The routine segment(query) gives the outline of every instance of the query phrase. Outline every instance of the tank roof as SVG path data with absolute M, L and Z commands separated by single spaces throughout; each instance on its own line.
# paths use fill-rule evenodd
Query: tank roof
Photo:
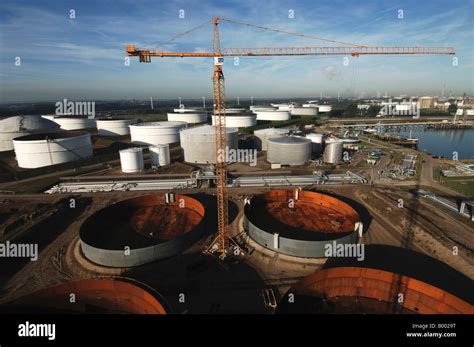
M 311 140 L 306 138 L 294 136 L 281 136 L 283 137 L 272 138 L 268 139 L 269 142 L 276 143 L 287 144 L 291 145 L 294 144 L 298 144 L 311 143 Z
M 85 131 L 65 131 L 61 132 L 47 133 L 38 134 L 34 134 L 22 136 L 15 138 L 14 141 L 34 141 L 50 139 L 50 140 L 59 139 L 72 138 L 87 135 L 89 135 L 89 133 Z
M 59 129 L 60 125 L 48 119 L 46 119 L 38 115 L 22 115 L 20 116 L 15 116 L 0 120 L 0 132 L 7 133 L 9 132 L 36 131 L 44 129 Z
M 157 127 L 164 128 L 169 127 L 186 126 L 187 124 L 186 122 L 174 121 L 159 121 L 155 122 L 145 122 L 132 125 L 130 126 L 136 127 L 140 126 L 141 127 Z
M 192 128 L 183 129 L 181 132 L 188 134 L 200 134 L 204 135 L 215 134 L 215 127 L 210 125 L 202 125 L 204 126 L 190 127 Z M 226 129 L 227 133 L 234 133 L 238 131 L 236 128 L 228 127 Z
M 256 130 L 255 129 L 254 134 L 264 134 L 262 135 L 271 134 L 288 134 L 289 132 L 289 130 L 288 129 L 278 128 L 265 128 L 267 129 Z

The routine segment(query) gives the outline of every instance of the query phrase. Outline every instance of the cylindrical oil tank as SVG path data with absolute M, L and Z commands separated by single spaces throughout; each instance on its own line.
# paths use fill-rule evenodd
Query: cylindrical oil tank
M 57 116 L 54 114 L 49 114 L 47 115 L 41 115 L 42 118 L 47 119 L 51 121 L 54 121 L 54 118 Z
M 96 128 L 96 123 L 95 119 L 87 118 L 87 116 L 58 116 L 53 119 L 53 121 L 60 125 L 61 129 L 66 130 L 79 130 Z
M 358 213 L 350 205 L 335 197 L 316 192 L 299 190 L 272 190 L 260 195 L 254 196 L 244 208 L 244 227 L 251 238 L 262 246 L 276 252 L 298 257 L 323 258 L 328 256 L 325 252 L 328 246 L 335 242 L 341 245 L 357 243 L 359 231 L 363 226 Z
M 186 162 L 203 164 L 210 163 L 215 163 L 216 161 L 215 127 L 210 125 L 205 125 L 182 130 L 180 133 L 181 145 L 184 152 L 184 159 Z M 227 149 L 238 150 L 238 132 L 236 128 L 230 128 L 226 128 L 227 134 L 227 140 L 226 145 Z
M 291 115 L 289 111 L 276 110 L 274 111 L 256 111 L 257 116 L 257 120 L 264 121 L 286 121 L 291 119 Z
M 119 119 L 109 118 L 107 119 L 97 119 L 96 123 L 97 123 L 98 134 L 101 136 L 122 136 L 130 134 L 130 130 L 129 126 L 137 123 L 137 119 Z
M 176 113 L 195 113 L 202 112 L 202 109 L 194 108 L 175 108 L 173 111 Z
M 255 113 L 255 111 L 268 110 L 276 110 L 277 108 L 272 106 L 264 105 L 251 105 L 249 109 L 251 111 Z
M 269 138 L 273 138 L 285 136 L 289 134 L 289 130 L 288 129 L 276 128 L 266 128 L 268 129 L 263 129 L 254 131 L 255 141 L 255 146 L 257 150 L 262 150 L 266 151 L 267 149 L 267 141 Z
M 170 152 L 169 145 L 167 144 L 158 144 L 160 145 L 150 146 L 149 149 L 149 153 L 150 157 L 151 165 L 156 167 L 159 166 L 165 166 L 170 164 Z
M 238 128 L 255 126 L 257 123 L 257 119 L 255 115 L 249 114 L 241 114 L 237 115 L 226 115 L 226 127 L 233 127 Z M 212 119 L 212 125 L 215 125 L 215 117 L 213 114 Z
M 311 140 L 301 137 L 291 136 L 283 136 L 285 137 L 269 138 L 267 141 L 268 146 L 267 155 L 267 162 L 285 165 L 302 165 L 309 161 L 311 158 L 312 145 Z
M 325 147 L 324 152 L 323 159 L 325 163 L 334 164 L 338 164 L 342 162 L 343 143 L 341 140 L 337 139 L 329 139 L 325 141 Z
M 207 122 L 207 113 L 203 112 L 199 112 L 197 111 L 195 112 L 186 112 L 168 113 L 167 116 L 168 121 L 173 121 L 185 122 L 189 124 L 202 123 Z
M 471 278 L 461 273 L 439 260 L 418 252 L 400 247 L 377 244 L 366 244 L 362 251 L 363 257 L 351 256 L 332 256 L 325 263 L 322 268 L 304 278 L 290 288 L 280 301 L 277 313 L 296 314 L 431 314 L 474 314 L 474 283 Z M 396 293 L 403 293 L 403 300 L 399 300 L 402 295 Z M 290 294 L 293 300 L 287 300 Z
M 246 110 L 243 108 L 229 108 L 225 109 L 225 111 L 226 116 L 228 114 L 240 114 L 245 112 Z
M 92 262 L 106 267 L 132 267 L 171 257 L 181 253 L 200 238 L 205 229 L 205 210 L 203 204 L 193 197 L 169 193 L 171 194 L 160 194 L 144 195 L 118 202 L 94 213 L 81 225 L 79 233 L 83 255 Z M 128 254 L 124 252 L 126 248 L 130 249 Z
M 119 152 L 122 172 L 127 173 L 134 173 L 143 171 L 144 167 L 143 151 L 142 148 L 127 148 L 129 149 L 120 150 Z
M 318 115 L 318 108 L 314 107 L 299 107 L 295 106 L 291 108 L 291 115 L 304 116 L 314 116 Z
M 306 138 L 310 139 L 312 142 L 312 149 L 313 153 L 319 154 L 322 153 L 323 149 L 323 136 L 325 136 L 321 133 L 311 133 L 306 135 Z
M 11 117 L 0 120 L 0 152 L 12 150 L 14 149 L 13 143 L 13 139 L 30 134 L 36 134 L 58 132 L 61 130 L 58 124 L 50 120 L 43 118 L 38 115 L 24 115 Z
M 179 142 L 179 131 L 187 126 L 187 123 L 183 122 L 174 122 L 148 122 L 136 124 L 130 126 L 131 139 L 132 143 L 145 145 L 168 144 Z
M 320 105 L 314 105 L 318 108 L 318 112 L 321 113 L 326 113 L 331 111 L 332 110 L 332 106 L 330 105 L 324 105 L 318 104 Z
M 34 168 L 47 166 L 88 158 L 93 155 L 91 139 L 90 134 L 86 132 L 72 131 L 60 132 L 54 133 L 29 135 L 16 138 L 13 141 L 18 166 L 24 168 Z
M 48 314 L 80 314 L 84 313 L 95 314 L 165 314 L 169 309 L 169 305 L 159 293 L 147 285 L 139 281 L 126 278 L 110 277 L 111 278 L 84 279 L 66 282 L 43 288 L 3 304 L 0 313 L 29 313 L 33 311 Z M 71 305 L 70 296 L 72 292 L 81 299 Z
M 271 106 L 276 107 L 277 107 L 279 111 L 285 111 L 289 112 L 292 106 L 292 104 L 282 103 L 273 103 L 275 104 L 271 104 Z

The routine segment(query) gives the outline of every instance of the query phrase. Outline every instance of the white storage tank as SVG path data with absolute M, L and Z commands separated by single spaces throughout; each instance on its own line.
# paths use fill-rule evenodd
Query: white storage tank
M 314 116 L 318 115 L 318 108 L 316 107 L 303 107 L 295 106 L 291 108 L 291 115 L 302 116 Z
M 179 131 L 187 126 L 187 123 L 183 122 L 177 122 L 166 121 L 162 122 L 148 122 L 130 125 L 131 143 L 146 145 L 169 144 L 179 142 L 180 138 Z
M 87 118 L 87 116 L 56 116 L 52 120 L 60 125 L 61 129 L 66 130 L 80 130 L 96 128 L 96 123 L 95 119 Z
M 119 152 L 122 172 L 127 173 L 133 173 L 140 172 L 144 170 L 144 165 L 143 152 L 142 148 L 127 148 L 129 149 L 120 150 Z
M 343 143 L 340 139 L 330 138 L 325 140 L 325 146 L 323 158 L 324 162 L 330 164 L 338 164 L 342 162 Z
M 271 111 L 256 111 L 257 116 L 257 120 L 264 121 L 286 121 L 291 119 L 291 115 L 289 111 L 274 110 Z
M 255 141 L 255 148 L 260 151 L 262 150 L 266 151 L 267 149 L 267 141 L 269 138 L 273 138 L 285 136 L 289 134 L 289 130 L 281 128 L 269 128 L 265 129 L 257 130 L 254 131 Z
M 207 122 L 207 117 L 208 119 L 207 113 L 203 112 L 180 112 L 178 113 L 168 113 L 167 116 L 168 121 L 174 121 L 185 122 L 189 124 L 202 123 Z
M 137 119 L 119 119 L 110 118 L 106 119 L 97 119 L 96 122 L 99 136 L 124 136 L 130 134 L 130 130 L 129 126 L 137 123 Z
M 306 138 L 310 139 L 312 143 L 312 149 L 313 153 L 319 154 L 322 153 L 324 140 L 323 141 L 324 134 L 320 133 L 310 133 L 306 135 Z
M 203 111 L 202 109 L 196 108 L 175 108 L 173 111 L 176 113 L 198 113 Z
M 0 152 L 14 150 L 13 139 L 22 136 L 30 134 L 36 134 L 58 132 L 61 130 L 58 124 L 50 120 L 43 118 L 38 115 L 24 115 L 11 117 L 0 120 Z
M 160 145 L 150 146 L 149 148 L 149 152 L 151 164 L 152 167 L 156 167 L 169 165 L 171 161 L 170 160 L 170 152 L 169 145 L 167 144 L 158 144 Z
M 272 103 L 271 106 L 276 107 L 277 107 L 279 111 L 285 111 L 289 112 L 293 104 L 281 103 Z
M 47 115 L 41 115 L 42 118 L 47 119 L 54 122 L 54 118 L 57 116 L 54 114 L 51 114 Z
M 312 144 L 310 140 L 304 137 L 288 136 L 282 136 L 284 137 L 271 138 L 267 140 L 268 146 L 267 157 L 267 161 L 272 164 L 291 165 L 303 165 L 311 159 Z
M 225 109 L 225 115 L 232 114 L 240 114 L 245 112 L 246 110 L 243 108 L 229 108 Z
M 226 114 L 226 127 L 233 127 L 238 128 L 255 126 L 257 123 L 257 119 L 256 115 L 249 114 L 229 115 Z M 212 125 L 215 125 L 215 117 L 213 114 L 212 119 Z
M 272 106 L 264 105 L 251 105 L 249 109 L 251 111 L 255 113 L 255 111 L 268 110 L 276 110 L 277 108 Z
M 194 127 L 187 129 L 181 130 L 180 135 L 181 143 L 184 153 L 184 159 L 186 162 L 203 164 L 216 162 L 215 126 L 205 125 L 203 126 Z M 226 127 L 227 137 L 226 147 L 229 149 L 236 150 L 238 149 L 238 132 L 236 128 L 230 128 Z
M 88 158 L 93 155 L 91 139 L 90 134 L 86 132 L 74 131 L 68 131 L 66 132 L 59 132 L 53 133 L 28 135 L 15 138 L 13 142 L 16 157 L 19 167 L 24 168 L 34 168 L 48 166 Z
M 321 113 L 326 113 L 331 111 L 332 110 L 332 106 L 330 105 L 318 105 L 318 112 Z

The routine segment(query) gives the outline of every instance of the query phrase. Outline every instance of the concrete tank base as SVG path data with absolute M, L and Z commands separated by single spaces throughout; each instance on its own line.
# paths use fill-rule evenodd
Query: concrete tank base
M 297 257 L 320 258 L 326 257 L 325 253 L 327 244 L 331 244 L 335 241 L 339 244 L 353 244 L 357 242 L 359 233 L 362 229 L 362 223 L 356 211 L 346 203 L 333 197 L 315 192 L 294 190 L 275 190 L 264 194 L 255 196 L 245 207 L 244 220 L 244 228 L 255 242 L 273 251 Z
M 131 267 L 170 257 L 180 253 L 189 247 L 200 238 L 204 230 L 204 206 L 198 201 L 188 196 L 169 194 L 156 194 L 122 201 L 97 212 L 88 218 L 81 227 L 80 232 L 81 248 L 85 257 L 96 264 L 111 267 Z

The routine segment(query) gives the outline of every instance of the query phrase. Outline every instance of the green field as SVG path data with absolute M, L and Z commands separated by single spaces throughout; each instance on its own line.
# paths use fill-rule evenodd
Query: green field
M 469 197 L 474 198 L 474 178 L 464 178 L 460 179 L 456 177 L 457 178 L 443 178 L 442 182 L 441 183 L 445 186 L 451 189 L 463 194 L 467 197 Z

